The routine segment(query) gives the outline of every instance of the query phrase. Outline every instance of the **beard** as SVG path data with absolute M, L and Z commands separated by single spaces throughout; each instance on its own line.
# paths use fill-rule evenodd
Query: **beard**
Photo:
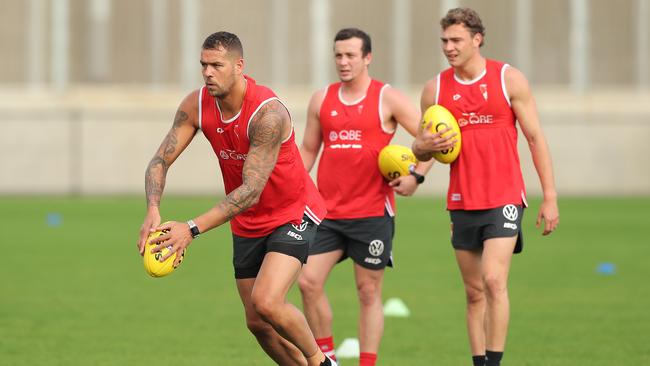
M 208 91 L 211 96 L 217 98 L 221 98 L 229 94 L 221 89 L 212 89 L 208 88 Z

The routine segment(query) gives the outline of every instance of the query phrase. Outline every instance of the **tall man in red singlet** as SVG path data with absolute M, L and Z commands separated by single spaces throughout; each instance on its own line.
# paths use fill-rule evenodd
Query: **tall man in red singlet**
M 299 279 L 305 315 L 321 349 L 334 358 L 334 343 L 332 335 L 332 311 L 323 288 L 328 276 L 336 263 L 348 257 L 352 258 L 360 305 L 360 366 L 371 366 L 375 364 L 384 324 L 381 294 L 384 269 L 387 265 L 392 266 L 392 241 L 394 230 L 395 205 L 393 192 L 407 196 L 412 195 L 433 163 L 418 165 L 411 175 L 400 177 L 389 183 L 379 173 L 377 159 L 379 151 L 391 141 L 399 123 L 412 135 L 416 134 L 419 121 L 419 112 L 402 93 L 369 76 L 368 68 L 372 58 L 370 37 L 360 29 L 351 28 L 338 31 L 334 41 L 335 62 L 340 82 L 329 85 L 326 89 L 315 92 L 310 101 L 304 138 L 300 151 L 307 170 L 311 171 L 322 145 L 323 150 L 318 169 L 318 188 L 326 202 L 328 215 L 319 227 L 314 245 L 310 249 L 310 255 Z
M 142 255 L 148 234 L 153 231 L 166 229 L 170 232 L 154 240 L 158 245 L 153 251 L 160 251 L 161 247 L 171 245 L 172 249 L 162 260 L 177 252 L 183 251 L 199 234 L 230 221 L 233 235 L 234 271 L 238 290 L 244 306 L 247 325 L 267 354 L 280 365 L 336 365 L 320 351 L 302 313 L 285 299 L 307 258 L 309 245 L 313 241 L 317 226 L 326 213 L 324 202 L 304 167 L 295 143 L 293 125 L 287 109 L 270 89 L 256 84 L 253 79 L 243 74 L 243 49 L 237 35 L 219 31 L 209 36 L 203 44 L 200 59 L 205 86 L 189 94 L 180 104 L 172 127 L 147 168 L 145 179 L 148 211 L 140 232 L 139 249 Z M 176 222 L 160 225 L 159 205 L 169 167 L 189 144 L 199 129 L 207 138 L 219 160 L 227 197 L 212 209 L 186 222 Z
M 425 85 L 421 98 L 422 111 L 434 104 L 439 104 L 450 110 L 460 125 L 462 137 L 462 147 L 459 157 L 451 165 L 447 204 L 452 224 L 452 242 L 465 287 L 467 302 L 467 325 L 474 365 L 499 365 L 504 350 L 509 317 L 509 305 L 507 283 L 512 254 L 521 251 L 523 242 L 521 227 L 523 208 L 527 205 L 517 149 L 517 121 L 528 143 L 543 192 L 543 200 L 537 218 L 538 227 L 544 220 L 543 235 L 550 234 L 560 222 L 551 160 L 546 141 L 539 122 L 535 102 L 526 79 L 520 71 L 506 64 L 484 58 L 479 51 L 484 39 L 485 30 L 477 13 L 469 8 L 457 8 L 449 11 L 441 21 L 443 51 L 451 66 Z M 440 138 L 424 130 L 419 133 L 413 144 L 413 149 L 418 159 L 427 161 Z

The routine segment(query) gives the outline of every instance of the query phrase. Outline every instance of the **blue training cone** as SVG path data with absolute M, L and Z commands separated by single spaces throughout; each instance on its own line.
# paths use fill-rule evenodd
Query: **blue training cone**
M 605 275 L 611 275 L 615 274 L 616 270 L 616 266 L 612 263 L 600 263 L 597 268 L 597 272 L 600 274 Z
M 61 225 L 63 220 L 62 215 L 58 213 L 53 212 L 47 214 L 46 221 L 47 225 L 51 227 L 57 227 Z

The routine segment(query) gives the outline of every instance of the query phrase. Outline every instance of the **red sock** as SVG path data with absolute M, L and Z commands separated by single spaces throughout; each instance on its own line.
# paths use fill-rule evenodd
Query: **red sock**
M 363 352 L 360 353 L 359 362 L 359 366 L 375 366 L 375 365 L 377 358 L 377 354 L 373 353 Z
M 316 339 L 316 342 L 318 346 L 322 352 L 333 360 L 336 361 L 334 344 L 333 337 L 333 336 L 318 339 Z

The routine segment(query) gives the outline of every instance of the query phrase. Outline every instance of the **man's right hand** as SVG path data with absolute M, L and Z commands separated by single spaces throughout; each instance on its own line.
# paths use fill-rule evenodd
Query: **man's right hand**
M 412 145 L 412 150 L 419 161 L 427 161 L 431 159 L 434 152 L 437 152 L 450 149 L 457 141 L 456 137 L 457 133 L 452 131 L 449 127 L 437 132 L 432 132 L 432 123 L 430 122 L 424 128 L 419 130 Z M 453 132 L 444 137 L 443 135 L 450 131 Z
M 148 209 L 147 214 L 141 227 L 140 232 L 140 237 L 137 246 L 139 250 L 140 255 L 143 255 L 147 239 L 150 233 L 154 232 L 156 228 L 160 225 L 161 219 L 158 207 L 153 206 Z

